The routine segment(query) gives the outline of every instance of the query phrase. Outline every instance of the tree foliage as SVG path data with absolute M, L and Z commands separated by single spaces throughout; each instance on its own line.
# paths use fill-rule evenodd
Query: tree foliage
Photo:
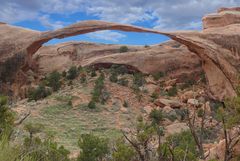
M 46 97 L 51 94 L 50 90 L 45 87 L 45 85 L 41 84 L 37 87 L 38 88 L 32 89 L 30 90 L 28 94 L 28 98 L 30 101 L 33 100 L 38 101 L 36 100 L 42 99 Z
M 14 116 L 13 113 L 7 105 L 7 97 L 3 96 L 0 96 L 0 141 L 3 134 L 4 135 L 10 132 L 13 127 L 14 120 Z
M 61 86 L 61 81 L 60 83 L 61 75 L 59 72 L 55 71 L 51 73 L 50 73 L 46 80 L 47 80 L 47 85 L 53 89 L 53 91 L 55 91 L 59 90 L 59 89 Z
M 72 66 L 68 71 L 66 77 L 67 79 L 71 80 L 75 79 L 78 75 L 79 74 L 78 69 L 76 66 Z
M 120 54 L 121 53 L 128 52 L 128 50 L 129 50 L 127 46 L 121 46 L 119 49 Z
M 96 161 L 100 160 L 109 153 L 108 140 L 101 138 L 92 134 L 82 134 L 79 140 L 78 145 L 80 149 L 81 149 L 80 154 L 78 158 L 78 161 Z

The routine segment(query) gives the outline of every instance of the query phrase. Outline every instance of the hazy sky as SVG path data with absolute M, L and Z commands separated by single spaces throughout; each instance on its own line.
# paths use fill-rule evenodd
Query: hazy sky
M 221 7 L 227 7 L 240 6 L 240 0 L 125 0 L 127 1 L 121 0 L 0 0 L 0 21 L 41 31 L 56 29 L 80 21 L 94 19 L 114 22 L 131 24 L 151 28 L 162 30 L 187 30 L 194 29 L 201 30 L 201 20 L 203 15 L 214 12 Z M 90 41 L 108 43 L 133 44 L 152 44 L 161 42 L 167 39 L 166 37 L 152 34 L 119 32 L 117 31 L 101 31 L 94 33 L 73 37 L 58 41 L 55 40 L 50 43 L 73 40 L 82 41 Z

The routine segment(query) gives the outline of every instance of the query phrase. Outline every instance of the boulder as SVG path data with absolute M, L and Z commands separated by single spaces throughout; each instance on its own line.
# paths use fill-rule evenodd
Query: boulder
M 162 108 L 162 111 L 165 113 L 169 113 L 174 110 L 174 108 L 173 110 L 170 106 L 166 106 Z
M 197 92 L 195 92 L 191 90 L 189 91 L 187 91 L 180 95 L 180 97 L 181 101 L 187 103 L 188 98 L 189 99 L 196 98 L 194 97 L 198 96 Z
M 196 99 L 188 99 L 187 104 L 197 107 L 200 105 L 199 101 Z
M 166 132 L 166 136 L 172 135 L 178 133 L 180 133 L 184 131 L 189 130 L 189 128 L 186 123 L 182 123 L 176 122 L 172 124 L 165 127 Z
M 168 106 L 172 108 L 178 108 L 182 107 L 182 103 L 178 100 L 173 100 L 165 99 L 161 98 L 163 99 L 157 99 L 155 102 L 156 105 L 160 107 L 163 107 Z
M 150 105 L 147 105 L 143 107 L 144 111 L 149 115 L 152 110 L 153 108 L 155 108 Z

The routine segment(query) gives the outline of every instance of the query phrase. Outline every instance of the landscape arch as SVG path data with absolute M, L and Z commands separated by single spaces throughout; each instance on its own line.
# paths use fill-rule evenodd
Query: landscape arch
M 187 46 L 189 50 L 197 54 L 203 63 L 203 69 L 206 75 L 208 85 L 210 93 L 212 97 L 218 100 L 222 100 L 227 97 L 236 96 L 237 76 L 237 70 L 232 63 L 228 61 L 225 56 L 227 55 L 228 57 L 232 55 L 231 51 L 227 50 L 221 51 L 218 47 L 220 45 L 209 39 L 209 34 L 201 31 L 169 32 L 163 32 L 156 30 L 133 26 L 107 22 L 101 21 L 81 21 L 81 22 L 53 31 L 42 32 L 34 31 L 33 36 L 26 41 L 26 44 L 22 45 L 23 47 L 16 51 L 12 51 L 14 55 L 20 52 L 26 55 L 25 63 L 22 69 L 33 68 L 35 67 L 32 57 L 35 52 L 45 43 L 54 38 L 61 39 L 67 37 L 98 31 L 103 30 L 119 30 L 129 32 L 145 32 L 165 35 L 174 40 L 178 42 Z M 214 31 L 216 32 L 215 36 L 219 36 L 217 32 L 221 33 L 221 29 Z

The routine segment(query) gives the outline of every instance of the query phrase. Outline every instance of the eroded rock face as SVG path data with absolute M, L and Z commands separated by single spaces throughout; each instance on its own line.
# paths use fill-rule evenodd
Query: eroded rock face
M 232 24 L 236 24 L 240 23 L 240 7 L 235 7 L 237 8 L 223 8 L 219 9 L 217 13 L 215 13 L 208 15 L 203 18 L 203 28 L 205 29 L 210 28 L 221 27 L 226 26 Z
M 175 77 L 179 78 L 181 77 L 186 79 L 186 77 L 197 73 L 200 74 L 202 71 L 200 59 L 193 53 L 190 52 L 185 46 L 178 43 L 174 41 L 170 41 L 162 44 L 147 47 L 141 46 L 128 46 L 128 51 L 124 53 L 120 53 L 119 48 L 120 50 L 121 45 L 111 45 L 99 44 L 83 42 L 73 42 L 65 43 L 49 46 L 45 46 L 39 49 L 37 53 L 34 56 L 36 61 L 39 65 L 39 73 L 44 74 L 49 73 L 55 70 L 62 71 L 70 68 L 74 64 L 78 66 L 88 66 L 92 65 L 97 66 L 108 66 L 114 64 L 120 64 L 125 65 L 142 72 L 147 74 L 161 72 L 165 73 L 169 73 Z M 47 65 L 51 63 L 51 66 Z
M 240 65 L 239 56 L 240 47 L 239 44 L 240 34 L 239 14 L 238 9 L 223 9 L 225 10 L 218 13 L 232 12 L 231 13 L 234 20 L 229 23 L 222 22 L 224 21 L 219 19 L 218 26 L 207 27 L 204 31 L 174 32 L 165 32 L 128 25 L 125 25 L 100 21 L 83 21 L 67 27 L 53 31 L 43 32 L 33 31 L 11 26 L 6 24 L 0 24 L 0 62 L 1 66 L 0 73 L 0 79 L 2 80 L 6 79 L 4 75 L 8 69 L 4 68 L 7 61 L 10 61 L 18 55 L 24 56 L 24 60 L 15 68 L 18 69 L 24 62 L 24 66 L 20 69 L 25 70 L 30 69 L 37 69 L 36 63 L 33 61 L 32 56 L 44 43 L 54 38 L 61 38 L 102 30 L 119 30 L 133 32 L 147 32 L 166 35 L 172 39 L 181 43 L 187 46 L 189 50 L 195 53 L 200 58 L 203 63 L 203 70 L 205 71 L 208 84 L 209 84 L 210 94 L 214 99 L 222 100 L 226 97 L 237 96 L 235 91 L 237 84 L 237 79 Z M 16 81 L 16 74 L 22 73 L 19 70 L 15 71 L 15 69 L 10 69 L 7 81 L 12 78 Z M 21 77 L 19 76 L 21 81 L 24 76 L 24 71 Z

